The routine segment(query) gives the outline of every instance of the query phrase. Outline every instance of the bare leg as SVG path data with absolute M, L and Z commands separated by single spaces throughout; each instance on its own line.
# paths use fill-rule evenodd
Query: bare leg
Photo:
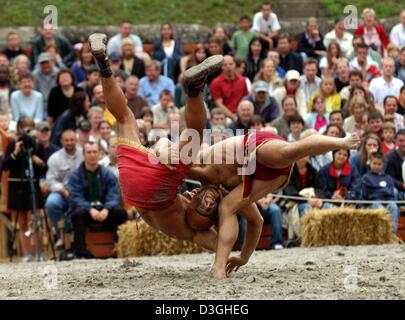
M 338 138 L 320 135 L 314 135 L 298 141 L 291 143 L 279 140 L 272 140 L 262 145 L 257 151 L 257 161 L 264 165 L 273 168 L 285 168 L 300 159 L 307 156 L 314 156 L 326 153 L 327 152 L 339 149 L 355 149 L 358 147 L 360 140 L 356 133 L 351 136 L 346 138 Z

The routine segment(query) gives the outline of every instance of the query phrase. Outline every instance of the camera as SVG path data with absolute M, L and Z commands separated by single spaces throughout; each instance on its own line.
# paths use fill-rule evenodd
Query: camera
M 18 141 L 22 141 L 23 143 L 23 150 L 28 150 L 33 148 L 35 144 L 35 130 L 34 130 L 30 128 L 24 128 L 23 130 L 23 134 L 19 137 Z

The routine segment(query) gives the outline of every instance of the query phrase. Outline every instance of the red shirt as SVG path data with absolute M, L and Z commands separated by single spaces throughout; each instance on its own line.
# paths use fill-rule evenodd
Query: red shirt
M 249 94 L 247 87 L 245 78 L 241 76 L 236 75 L 234 80 L 226 80 L 222 72 L 218 77 L 213 80 L 210 86 L 210 90 L 213 100 L 222 99 L 224 104 L 231 112 L 236 113 L 238 105 L 243 98 Z
M 395 149 L 396 145 L 394 144 L 393 148 L 391 149 L 383 142 L 381 143 L 382 147 L 383 153 L 387 155 L 391 150 Z

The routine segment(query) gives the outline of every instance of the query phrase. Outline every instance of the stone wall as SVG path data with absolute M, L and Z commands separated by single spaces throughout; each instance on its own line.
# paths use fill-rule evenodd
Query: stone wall
M 194 24 L 178 24 L 174 26 L 176 37 L 180 39 L 183 43 L 194 43 L 205 42 L 209 36 L 211 28 L 202 25 Z M 87 39 L 88 35 L 94 32 L 101 32 L 105 33 L 109 36 L 116 34 L 119 28 L 116 26 L 88 26 L 84 27 L 60 27 L 59 31 L 74 43 L 81 42 Z M 134 30 L 143 40 L 144 43 L 152 43 L 159 38 L 160 30 L 160 25 L 135 25 Z M 280 22 L 284 31 L 289 33 L 294 38 L 305 29 L 306 19 L 283 19 Z M 18 27 L 16 29 L 20 35 L 23 47 L 30 46 L 31 41 L 37 34 L 37 30 L 32 27 Z M 398 17 L 382 19 L 379 21 L 386 29 L 388 33 L 393 26 L 400 22 Z M 333 28 L 333 21 L 329 19 L 321 18 L 319 22 L 321 32 L 324 34 Z M 0 28 L 0 47 L 4 47 L 6 43 L 6 35 L 13 28 Z M 231 34 L 238 29 L 238 24 L 223 24 L 228 33 Z

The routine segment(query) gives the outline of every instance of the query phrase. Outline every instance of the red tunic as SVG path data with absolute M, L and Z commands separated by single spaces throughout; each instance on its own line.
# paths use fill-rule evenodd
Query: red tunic
M 284 168 L 280 169 L 271 168 L 256 162 L 256 169 L 253 174 L 244 176 L 244 185 L 243 198 L 247 198 L 251 194 L 253 181 L 255 179 L 267 181 L 276 179 L 280 176 L 285 175 L 290 176 L 292 165 Z M 273 140 L 280 140 L 285 141 L 285 139 L 275 134 L 268 132 L 256 132 L 255 134 L 245 135 L 244 138 L 244 150 L 253 150 L 255 147 L 256 151 L 263 143 Z
M 125 202 L 138 208 L 153 210 L 163 209 L 168 207 L 173 204 L 184 178 L 189 171 L 190 165 L 186 165 L 180 162 L 178 165 L 173 165 L 177 170 L 170 171 L 165 165 L 158 163 L 157 157 L 150 153 L 145 148 L 119 143 L 117 149 L 117 157 L 119 172 L 120 185 Z

